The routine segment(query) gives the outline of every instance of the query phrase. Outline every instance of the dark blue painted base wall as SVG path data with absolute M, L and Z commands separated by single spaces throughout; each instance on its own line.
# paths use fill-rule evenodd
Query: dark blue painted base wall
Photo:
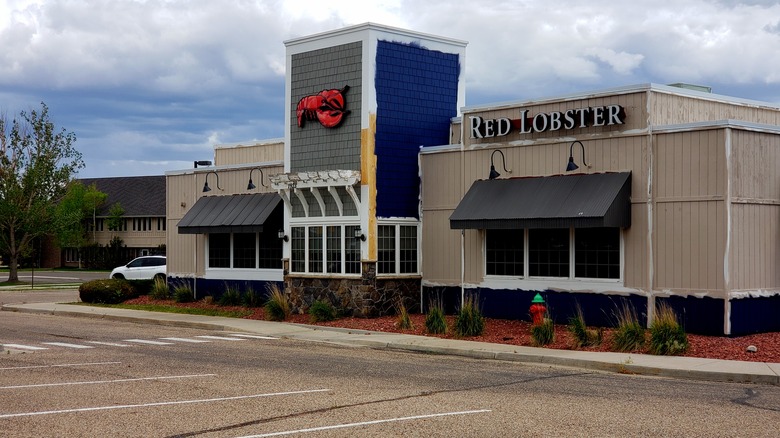
M 626 304 L 633 308 L 643 326 L 647 323 L 647 298 L 640 295 L 608 295 L 592 293 L 574 293 L 547 291 L 501 290 L 478 288 L 465 290 L 467 294 L 478 294 L 484 317 L 530 321 L 529 307 L 536 293 L 541 293 L 553 320 L 560 324 L 567 324 L 569 318 L 574 316 L 578 305 L 582 310 L 586 323 L 593 326 L 614 327 L 617 321 L 616 313 Z M 656 304 L 666 303 L 671 306 L 687 333 L 717 336 L 724 336 L 725 305 L 723 299 L 673 296 L 656 298 Z M 772 297 L 737 299 L 731 301 L 731 336 L 741 336 L 756 333 L 780 331 L 780 296 Z M 461 287 L 425 287 L 423 289 L 423 312 L 427 312 L 432 299 L 441 299 L 447 314 L 455 314 L 460 304 Z
M 243 293 L 251 288 L 255 293 L 259 293 L 265 297 L 268 293 L 268 289 L 271 285 L 276 284 L 280 290 L 284 290 L 284 283 L 271 281 L 257 280 L 217 280 L 211 279 L 174 277 L 168 276 L 168 285 L 173 288 L 178 284 L 185 284 L 195 291 L 197 301 L 207 296 L 212 296 L 215 300 L 219 299 L 228 287 L 235 288 Z

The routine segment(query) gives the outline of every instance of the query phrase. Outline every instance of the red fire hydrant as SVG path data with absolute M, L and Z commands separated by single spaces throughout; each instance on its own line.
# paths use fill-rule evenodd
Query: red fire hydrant
M 543 323 L 547 310 L 545 305 L 544 300 L 538 292 L 533 299 L 532 304 L 529 309 L 532 319 L 534 325 L 539 325 Z

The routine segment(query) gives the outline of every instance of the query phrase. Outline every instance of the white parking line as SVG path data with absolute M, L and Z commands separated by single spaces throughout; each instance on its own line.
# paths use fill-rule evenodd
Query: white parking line
M 233 336 L 245 338 L 260 339 L 271 340 L 275 340 L 280 339 L 276 337 L 264 336 L 260 335 L 242 334 L 235 333 L 230 335 Z
M 210 335 L 200 335 L 195 337 L 200 338 L 217 340 L 238 341 L 242 341 L 246 339 L 244 339 L 232 337 L 214 336 Z
M 92 363 L 72 363 L 66 364 L 44 365 L 28 366 L 10 367 L 0 368 L 0 370 L 13 370 L 32 369 L 41 368 L 64 367 L 89 366 L 100 365 L 108 365 L 119 364 L 122 362 L 94 362 Z
M 79 349 L 90 349 L 95 347 L 83 345 L 59 342 L 42 342 L 42 344 L 47 345 Z
M 144 407 L 167 406 L 171 405 L 188 404 L 215 402 L 277 396 L 305 394 L 330 391 L 330 389 L 316 389 L 312 390 L 292 391 L 287 392 L 258 394 L 241 396 L 206 399 L 187 400 L 167 402 L 161 402 L 130 405 L 119 405 L 79 408 L 45 411 L 40 411 L 6 414 L 0 414 L 0 419 L 7 418 L 23 417 L 56 414 L 95 411 L 121 409 L 132 409 Z
M 114 383 L 119 383 L 152 380 L 181 379 L 187 378 L 206 377 L 213 377 L 217 374 L 197 374 L 195 375 L 164 376 L 154 377 L 121 379 L 110 380 L 94 381 L 67 382 L 42 384 L 21 385 L 0 387 L 0 389 L 17 389 L 41 387 L 66 386 L 77 385 L 97 384 Z
M 166 338 L 161 338 L 159 339 L 168 340 L 181 342 L 196 343 L 206 343 L 211 342 L 207 340 L 197 339 L 188 338 L 170 337 L 164 337 Z
M 92 344 L 108 346 L 126 347 L 130 347 L 130 345 L 118 343 L 111 342 L 93 341 L 85 341 Z
M 129 342 L 145 344 L 154 345 L 173 345 L 173 343 L 169 342 L 164 342 L 151 340 L 133 339 L 127 339 L 122 342 Z
M 277 432 L 262 434 L 245 436 L 239 438 L 256 438 L 278 436 L 304 433 L 346 428 L 394 422 L 415 420 L 439 417 L 471 414 L 491 412 L 491 410 L 474 410 L 472 411 L 465 411 L 423 415 L 376 420 L 363 422 L 342 424 L 312 428 Z
M 36 350 L 46 350 L 49 348 L 43 347 L 32 346 L 17 344 L 2 344 L 4 348 L 31 350 L 35 351 Z

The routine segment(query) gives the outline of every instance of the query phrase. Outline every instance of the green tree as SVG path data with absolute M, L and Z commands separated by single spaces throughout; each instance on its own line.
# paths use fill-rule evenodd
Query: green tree
M 109 210 L 108 215 L 107 221 L 107 226 L 110 231 L 122 231 L 124 222 L 124 217 L 125 211 L 121 204 L 117 202 L 112 205 Z
M 79 169 L 85 167 L 81 155 L 74 147 L 76 137 L 73 132 L 67 132 L 64 128 L 58 131 L 49 117 L 47 106 L 42 102 L 40 111 L 32 110 L 28 112 L 23 111 L 9 124 L 6 118 L 0 116 L 0 194 L 0 252 L 9 255 L 9 282 L 18 281 L 18 260 L 32 250 L 31 242 L 38 237 L 54 234 L 74 220 L 72 215 L 60 216 L 56 214 L 57 206 L 67 191 L 68 184 Z
M 63 248 L 76 248 L 80 249 L 90 242 L 90 236 L 87 230 L 92 229 L 92 242 L 95 242 L 94 233 L 96 229 L 97 212 L 107 199 L 108 195 L 98 190 L 95 183 L 87 187 L 79 181 L 75 181 L 68 186 L 68 191 L 57 206 L 57 216 L 69 216 L 71 220 L 56 234 L 58 244 Z

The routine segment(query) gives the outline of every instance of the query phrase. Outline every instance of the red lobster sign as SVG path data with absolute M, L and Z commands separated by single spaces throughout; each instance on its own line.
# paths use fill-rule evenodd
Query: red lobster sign
M 306 120 L 312 121 L 317 119 L 323 127 L 329 128 L 333 128 L 339 125 L 345 115 L 351 112 L 345 109 L 346 103 L 344 95 L 349 90 L 349 86 L 345 85 L 341 90 L 337 89 L 322 90 L 318 94 L 303 97 L 298 103 L 296 112 L 297 116 L 298 126 L 303 127 Z

